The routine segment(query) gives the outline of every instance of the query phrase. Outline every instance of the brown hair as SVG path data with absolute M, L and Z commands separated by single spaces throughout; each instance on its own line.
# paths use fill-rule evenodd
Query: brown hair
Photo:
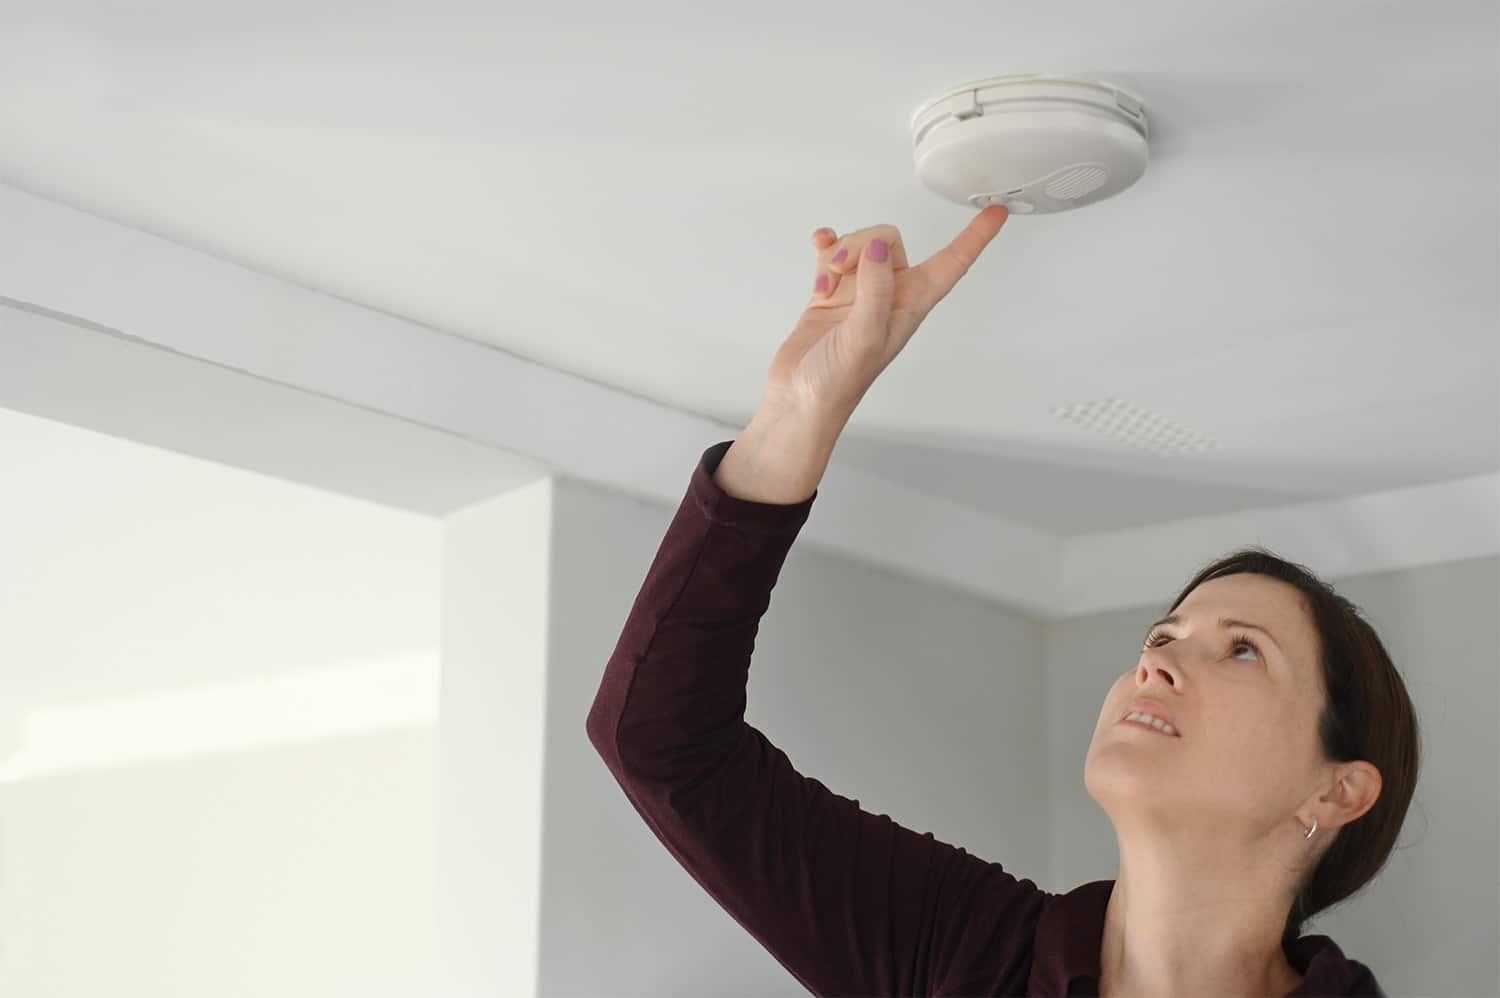
M 1355 894 L 1385 865 L 1402 827 L 1414 791 L 1420 765 L 1420 734 L 1416 714 L 1403 680 L 1376 633 L 1357 607 L 1304 567 L 1281 558 L 1263 547 L 1253 546 L 1236 550 L 1204 567 L 1172 602 L 1169 614 L 1199 585 L 1213 578 L 1242 573 L 1263 575 L 1291 584 L 1301 591 L 1319 639 L 1319 665 L 1327 698 L 1318 725 L 1322 750 L 1330 762 L 1365 760 L 1379 771 L 1382 783 L 1378 799 L 1365 814 L 1339 828 L 1318 862 L 1301 875 L 1283 934 L 1283 946 L 1299 938 L 1304 920 Z

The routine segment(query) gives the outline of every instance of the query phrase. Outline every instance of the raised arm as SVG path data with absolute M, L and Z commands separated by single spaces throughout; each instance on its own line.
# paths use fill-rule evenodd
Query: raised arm
M 807 518 L 839 433 L 865 392 L 1004 223 L 1004 207 L 982 210 L 949 245 L 920 266 L 908 269 L 899 231 L 880 225 L 837 239 L 823 228 L 814 233 L 820 279 L 814 297 L 771 365 L 763 404 L 739 438 L 706 450 L 632 608 L 587 720 L 587 734 L 637 811 L 682 867 L 808 989 L 823 995 L 1024 993 L 1036 927 L 1046 892 L 927 833 L 916 833 L 799 773 L 784 753 L 744 720 L 748 674 L 756 634 L 788 550 Z

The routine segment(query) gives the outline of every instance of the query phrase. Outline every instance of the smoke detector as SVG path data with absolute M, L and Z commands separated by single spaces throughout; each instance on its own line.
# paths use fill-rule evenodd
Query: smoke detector
M 1104 81 L 1048 75 L 994 77 L 958 86 L 923 104 L 911 117 L 916 175 L 922 184 L 945 199 L 977 209 L 1004 203 L 1012 214 L 1055 213 L 1094 203 L 1123 191 L 1142 176 L 1147 166 L 1149 129 L 1144 102 L 1139 96 Z

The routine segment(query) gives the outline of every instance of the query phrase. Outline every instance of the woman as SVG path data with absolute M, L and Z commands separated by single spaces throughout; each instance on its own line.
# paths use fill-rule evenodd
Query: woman
M 1086 757 L 1085 784 L 1116 826 L 1119 876 L 1054 895 L 990 862 L 865 810 L 805 776 L 743 716 L 754 637 L 786 554 L 807 517 L 838 435 L 867 389 L 1003 226 L 1007 210 L 994 205 L 981 211 L 949 245 L 916 268 L 908 267 L 898 231 L 884 224 L 838 237 L 826 228 L 814 233 L 818 270 L 813 299 L 773 361 L 763 402 L 742 435 L 705 451 L 632 609 L 588 717 L 587 734 L 637 811 L 680 864 L 801 983 L 818 995 L 1382 995 L 1372 973 L 1325 936 L 1300 936 L 1302 921 L 1362 888 L 1385 863 L 1404 819 L 1418 772 L 1419 730 L 1404 684 L 1374 632 L 1355 607 L 1302 568 L 1257 548 L 1237 552 L 1200 571 L 1147 634 L 1136 664 L 1109 689 Z

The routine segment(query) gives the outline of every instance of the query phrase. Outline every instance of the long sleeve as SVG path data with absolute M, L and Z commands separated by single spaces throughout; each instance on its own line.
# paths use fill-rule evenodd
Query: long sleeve
M 632 608 L 588 716 L 587 735 L 636 810 L 679 864 L 812 993 L 823 995 L 932 994 L 1025 994 L 1035 932 L 1047 892 L 963 850 L 874 814 L 798 772 L 784 753 L 744 720 L 749 667 L 757 630 L 786 556 L 818 495 L 795 505 L 762 504 L 731 497 L 715 484 L 713 474 L 732 440 L 706 450 Z

